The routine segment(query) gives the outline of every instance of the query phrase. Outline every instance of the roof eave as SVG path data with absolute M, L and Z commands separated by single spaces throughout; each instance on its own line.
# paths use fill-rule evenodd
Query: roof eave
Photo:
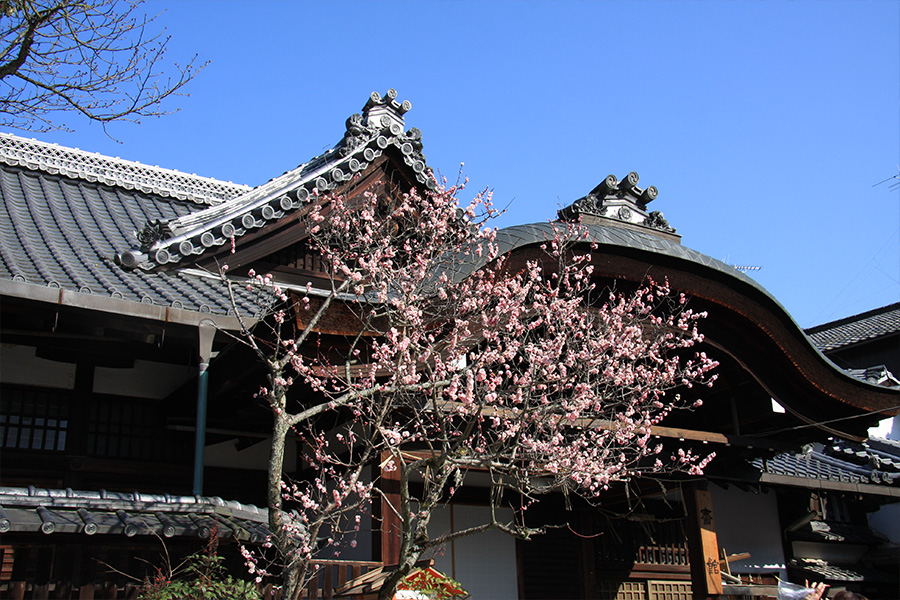
M 78 292 L 61 288 L 45 286 L 0 279 L 0 297 L 7 297 L 115 314 L 162 322 L 191 326 L 212 325 L 221 330 L 241 331 L 241 321 L 234 316 L 220 315 L 122 299 Z M 244 318 L 244 325 L 251 326 L 257 321 L 251 318 Z

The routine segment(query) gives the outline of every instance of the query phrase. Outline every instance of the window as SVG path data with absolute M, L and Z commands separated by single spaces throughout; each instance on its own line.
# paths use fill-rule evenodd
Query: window
M 69 405 L 67 395 L 53 390 L 4 387 L 0 403 L 0 447 L 7 449 L 18 449 L 52 451 L 65 451 L 69 424 Z

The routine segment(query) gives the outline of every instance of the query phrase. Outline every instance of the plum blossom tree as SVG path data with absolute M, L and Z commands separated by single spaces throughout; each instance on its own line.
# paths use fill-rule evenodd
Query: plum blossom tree
M 390 502 L 384 520 L 400 522 L 399 561 L 380 593 L 389 599 L 423 554 L 455 538 L 494 528 L 524 538 L 541 531 L 525 526 L 521 513 L 543 493 L 560 489 L 594 498 L 614 483 L 652 472 L 680 470 L 698 474 L 713 456 L 697 456 L 685 450 L 663 452 L 662 445 L 651 443 L 651 428 L 673 411 L 699 404 L 677 393 L 696 385 L 712 385 L 716 363 L 693 347 L 703 340 L 697 325 L 703 315 L 690 310 L 687 297 L 673 293 L 666 282 L 645 281 L 632 292 L 599 287 L 594 274 L 588 233 L 578 224 L 560 224 L 530 259 L 517 262 L 498 251 L 497 230 L 487 226 L 497 213 L 487 192 L 463 207 L 456 198 L 465 183 L 425 193 L 315 197 L 305 209 L 310 248 L 320 255 L 331 276 L 331 288 L 316 298 L 311 289 L 291 292 L 252 272 L 249 287 L 273 293 L 275 301 L 265 332 L 245 330 L 245 337 L 268 367 L 269 384 L 260 391 L 275 415 L 269 470 L 269 502 L 273 541 L 285 567 L 286 598 L 303 583 L 319 550 L 337 545 L 337 532 L 349 530 L 364 502 L 378 492 L 373 478 L 363 481 L 364 465 L 382 466 L 399 482 L 399 497 Z M 451 499 L 474 472 L 490 483 L 491 517 L 476 527 L 432 537 L 427 529 L 434 510 Z M 284 438 L 293 428 L 302 438 L 317 476 L 306 482 L 285 482 L 283 475 Z M 313 343 L 319 319 L 338 306 L 351 315 L 355 332 L 338 348 Z M 292 385 L 306 389 L 307 401 L 292 409 L 287 394 Z M 513 519 L 501 519 L 500 507 L 512 508 Z M 288 517 L 286 502 L 296 508 L 297 517 Z

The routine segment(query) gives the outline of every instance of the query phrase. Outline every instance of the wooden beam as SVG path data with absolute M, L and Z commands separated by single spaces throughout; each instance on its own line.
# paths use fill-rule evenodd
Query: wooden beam
M 797 445 L 782 441 L 765 438 L 729 435 L 716 432 L 669 427 L 658 425 L 653 425 L 650 430 L 651 435 L 663 438 L 677 439 L 683 441 L 698 441 L 702 443 L 709 443 L 741 447 L 765 449 L 773 451 L 789 451 L 797 449 Z M 624 425 L 604 419 L 582 419 L 576 421 L 575 426 L 603 428 L 614 430 Z
M 659 425 L 655 425 L 650 427 L 650 434 L 657 437 L 724 445 L 764 449 L 772 451 L 797 451 L 797 444 L 772 439 L 730 435 L 715 432 L 668 427 Z M 625 426 L 625 424 L 607 419 L 585 417 L 578 419 L 571 423 L 572 427 L 607 429 L 614 431 Z M 483 416 L 504 415 L 509 414 L 509 408 L 488 406 L 482 409 Z M 445 401 L 438 403 L 441 409 L 449 412 L 455 409 L 460 403 Z M 553 415 L 547 418 L 555 418 L 561 421 L 566 418 L 562 415 Z
M 744 552 L 745 553 L 740 553 L 728 555 L 721 559 L 720 560 L 720 567 L 724 569 L 725 565 L 732 562 L 744 560 L 751 558 L 751 554 Z

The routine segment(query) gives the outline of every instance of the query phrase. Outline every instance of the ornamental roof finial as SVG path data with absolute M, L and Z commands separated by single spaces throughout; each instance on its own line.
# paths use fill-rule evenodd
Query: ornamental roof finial
M 391 128 L 396 124 L 401 128 L 397 135 L 405 131 L 403 115 L 413 107 L 409 101 L 398 102 L 396 89 L 390 88 L 383 97 L 376 92 L 372 93 L 361 111 L 365 125 L 376 129 Z
M 619 181 L 614 175 L 609 175 L 586 196 L 577 200 L 571 205 L 559 211 L 559 219 L 565 221 L 577 221 L 635 227 L 672 237 L 679 237 L 660 211 L 647 212 L 647 205 L 658 197 L 658 190 L 654 185 L 643 189 L 638 187 L 639 177 L 637 173 L 632 171 Z

